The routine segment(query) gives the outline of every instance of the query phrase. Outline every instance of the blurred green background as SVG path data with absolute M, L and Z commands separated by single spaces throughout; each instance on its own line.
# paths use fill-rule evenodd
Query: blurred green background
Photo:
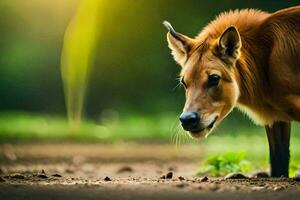
M 78 0 L 0 0 L 0 7 L 0 137 L 1 141 L 36 140 L 50 139 L 57 140 L 67 139 L 101 141 L 137 140 L 170 142 L 172 137 L 178 130 L 178 116 L 184 103 L 183 88 L 176 87 L 178 83 L 176 79 L 180 69 L 173 60 L 168 49 L 166 39 L 166 31 L 162 24 L 162 20 L 169 20 L 178 31 L 193 37 L 219 13 L 230 9 L 245 8 L 256 8 L 272 12 L 282 8 L 297 5 L 297 1 L 242 1 L 234 0 L 220 1 L 188 0 L 184 1 L 162 0 L 103 0 L 99 14 L 99 35 L 96 39 L 94 57 L 86 94 L 86 99 L 84 107 L 84 121 L 79 132 L 75 134 L 68 133 L 64 95 L 60 67 L 64 36 L 67 27 L 76 12 Z M 264 129 L 254 125 L 242 114 L 236 111 L 213 133 L 218 139 L 220 146 L 222 138 L 244 138 L 245 142 L 251 136 L 255 142 L 258 138 L 264 138 L 261 143 L 266 144 Z M 294 125 L 294 132 L 300 129 Z
M 257 8 L 272 12 L 278 9 L 298 4 L 294 1 L 212 1 L 190 0 L 185 1 L 159 0 L 113 0 L 111 1 L 104 1 L 99 18 L 101 25 L 97 47 L 95 64 L 91 73 L 86 105 L 86 117 L 91 118 L 98 118 L 102 111 L 106 109 L 112 109 L 118 111 L 124 110 L 133 112 L 153 114 L 171 112 L 180 112 L 183 102 L 183 93 L 181 89 L 174 89 L 177 84 L 176 79 L 179 69 L 171 57 L 166 41 L 166 31 L 162 25 L 162 20 L 169 20 L 177 30 L 194 37 L 214 16 L 223 11 L 238 8 Z M 17 110 L 64 115 L 65 111 L 61 77 L 60 72 L 60 60 L 64 33 L 68 24 L 76 9 L 77 0 L 0 0 L 0 25 L 1 29 L 0 46 L 0 110 Z

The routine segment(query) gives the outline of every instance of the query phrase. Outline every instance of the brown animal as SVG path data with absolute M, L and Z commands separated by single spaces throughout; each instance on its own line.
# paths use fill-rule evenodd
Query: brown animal
M 270 151 L 271 177 L 288 176 L 289 156 L 289 145 L 291 121 L 300 121 L 300 6 L 280 10 L 272 14 L 258 10 L 249 9 L 230 11 L 221 14 L 204 28 L 198 36 L 192 39 L 182 34 L 175 32 L 169 22 L 163 22 L 168 30 L 167 39 L 175 60 L 182 67 L 181 74 L 181 83 L 185 86 L 186 102 L 180 120 L 183 128 L 196 138 L 207 136 L 236 106 L 246 113 L 257 124 L 265 126 L 269 143 Z

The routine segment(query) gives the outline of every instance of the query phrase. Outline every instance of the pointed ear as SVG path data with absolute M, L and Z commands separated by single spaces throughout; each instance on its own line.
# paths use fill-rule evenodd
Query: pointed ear
M 239 32 L 238 31 L 233 25 L 225 30 L 219 40 L 218 45 L 218 50 L 221 55 L 221 58 L 225 60 L 226 61 L 233 62 L 237 60 L 240 54 L 240 51 L 242 44 Z
M 188 57 L 188 55 L 193 44 L 192 39 L 182 34 L 175 32 L 175 31 L 169 22 L 165 21 L 163 23 L 164 25 L 168 30 L 167 38 L 169 46 L 172 52 L 172 54 L 176 62 L 182 66 L 183 66 Z

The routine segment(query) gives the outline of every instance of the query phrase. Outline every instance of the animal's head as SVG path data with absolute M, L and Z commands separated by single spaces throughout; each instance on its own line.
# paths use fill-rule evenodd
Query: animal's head
M 239 95 L 239 91 L 237 77 L 235 77 L 236 60 L 240 57 L 241 39 L 238 30 L 232 26 L 227 28 L 216 38 L 210 38 L 209 35 L 192 39 L 182 34 L 175 32 L 169 22 L 163 22 L 168 30 L 167 39 L 171 50 L 175 60 L 181 67 L 181 82 L 185 89 L 186 100 L 183 112 L 180 116 L 180 120 L 183 128 L 191 133 L 192 136 L 196 138 L 205 137 L 219 124 L 236 105 Z

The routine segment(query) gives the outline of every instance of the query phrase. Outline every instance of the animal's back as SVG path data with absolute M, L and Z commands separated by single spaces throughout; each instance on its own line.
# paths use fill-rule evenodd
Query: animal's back
M 257 36 L 264 45 L 267 46 L 270 51 L 267 62 L 267 66 L 259 66 L 265 68 L 265 72 L 267 77 L 269 91 L 268 100 L 271 106 L 279 111 L 284 111 L 294 119 L 300 122 L 300 43 L 300 6 L 280 10 L 271 15 L 261 24 L 260 29 Z
M 270 79 L 271 86 L 275 86 L 277 88 L 272 88 L 278 92 L 285 94 L 300 94 L 300 27 L 300 6 L 298 6 L 278 11 L 273 14 L 263 22 L 260 33 L 265 40 L 266 44 L 271 46 L 271 51 L 269 59 L 269 67 L 268 71 Z
M 242 36 L 246 36 L 256 27 L 263 22 L 266 18 L 270 16 L 270 14 L 256 9 L 243 9 L 241 10 L 236 10 L 232 11 L 224 12 L 219 15 L 204 28 L 201 32 L 196 39 L 201 40 L 208 37 L 212 39 L 216 39 L 221 36 L 221 34 L 230 26 L 236 26 L 239 32 Z

